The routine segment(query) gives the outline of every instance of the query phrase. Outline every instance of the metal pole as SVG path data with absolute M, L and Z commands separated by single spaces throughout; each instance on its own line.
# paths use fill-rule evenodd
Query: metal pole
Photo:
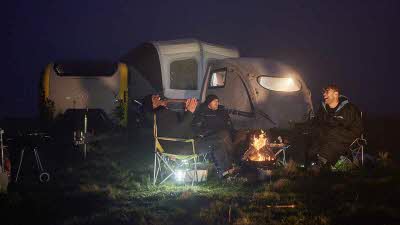
M 4 162 L 5 164 L 4 156 L 4 152 L 3 139 L 3 135 L 4 131 L 0 128 L 0 140 L 1 156 L 1 172 L 5 172 L 5 167 Z
M 87 115 L 88 109 L 86 109 L 86 112 L 84 116 L 84 159 L 86 159 L 87 149 L 86 139 L 87 135 Z
M 24 147 L 21 152 L 20 160 L 17 173 L 16 175 L 15 182 L 19 181 L 18 180 L 19 174 L 21 169 L 22 163 L 24 157 L 24 153 L 25 149 Z

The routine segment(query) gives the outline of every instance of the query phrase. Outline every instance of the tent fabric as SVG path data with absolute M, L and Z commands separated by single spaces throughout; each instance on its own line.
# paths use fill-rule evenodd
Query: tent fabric
M 193 39 L 179 39 L 181 40 L 162 41 L 152 42 L 157 49 L 160 57 L 160 64 L 161 64 L 163 88 L 165 96 L 169 98 L 181 98 L 179 99 L 194 97 L 199 98 L 200 96 L 201 85 L 203 81 L 209 61 L 217 59 L 232 58 L 239 57 L 239 52 L 236 48 L 208 43 Z M 187 59 L 196 59 L 198 69 L 197 74 L 197 90 L 180 90 L 171 88 L 170 78 L 171 78 L 170 64 L 178 60 L 184 60 Z
M 156 48 L 153 44 L 149 43 L 144 43 L 131 50 L 121 58 L 121 62 L 125 63 L 129 68 L 129 77 L 135 76 L 139 74 L 150 83 L 155 90 L 159 92 L 163 90 L 162 81 L 162 77 L 160 60 L 158 52 Z M 136 78 L 129 78 L 132 79 L 138 79 Z M 134 70 L 136 70 L 136 75 Z
M 179 39 L 179 40 L 147 42 L 133 49 L 120 59 L 127 64 L 129 68 L 134 68 L 138 73 L 129 73 L 130 76 L 140 75 L 151 84 L 154 90 L 168 98 L 180 99 L 192 97 L 200 98 L 200 91 L 208 63 L 216 59 L 239 57 L 239 51 L 235 48 L 212 44 L 193 39 Z M 182 65 L 176 69 L 182 68 L 183 71 L 171 71 L 171 64 L 184 61 L 193 64 L 197 74 L 191 79 L 198 79 L 194 81 L 187 80 L 176 85 L 170 81 L 175 78 L 174 75 L 179 74 L 183 75 L 186 71 L 190 71 L 186 66 Z M 191 84 L 186 89 L 185 82 Z M 136 92 L 131 87 L 130 92 Z M 138 95 L 140 94 L 132 93 L 130 95 Z

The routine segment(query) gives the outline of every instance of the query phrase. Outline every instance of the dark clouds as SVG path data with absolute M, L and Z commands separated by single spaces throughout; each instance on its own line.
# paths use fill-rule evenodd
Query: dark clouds
M 346 94 L 366 112 L 400 113 L 397 73 L 400 35 L 399 30 L 400 13 L 398 1 L 261 1 L 136 1 L 121 0 L 107 1 L 26 1 L 11 1 L 3 10 L 4 33 L 2 37 L 2 77 L 10 78 L 8 82 L 1 82 L 0 92 L 4 103 L 16 98 L 21 103 L 12 105 L 10 110 L 28 114 L 35 110 L 37 85 L 41 71 L 47 63 L 60 59 L 107 59 L 114 60 L 143 41 L 194 37 L 205 41 L 238 46 L 243 56 L 259 56 L 278 59 L 295 66 L 305 77 L 314 92 L 314 101 L 318 100 L 319 91 L 324 84 L 333 82 L 341 86 Z

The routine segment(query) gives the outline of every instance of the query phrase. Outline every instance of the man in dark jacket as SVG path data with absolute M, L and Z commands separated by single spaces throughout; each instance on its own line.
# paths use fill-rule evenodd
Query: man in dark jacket
M 346 97 L 341 95 L 338 86 L 334 85 L 329 85 L 323 89 L 323 96 L 324 100 L 313 121 L 313 145 L 310 153 L 311 160 L 318 163 L 319 166 L 330 165 L 334 165 L 341 155 L 345 155 L 350 145 L 355 139 L 361 135 L 363 129 L 362 126 L 361 114 L 357 107 L 349 101 Z
M 222 105 L 219 104 L 219 98 L 215 95 L 208 95 L 204 103 L 200 105 L 199 109 L 196 111 L 194 120 L 193 121 L 194 129 L 195 133 L 199 136 L 208 136 L 216 133 L 220 131 L 225 130 L 230 133 L 234 132 L 233 131 L 233 126 L 229 115 Z
M 193 118 L 193 114 L 198 104 L 196 98 L 186 99 L 185 105 L 184 112 L 176 112 L 171 110 L 167 108 L 167 101 L 161 99 L 159 95 L 150 95 L 145 97 L 143 106 L 146 118 L 152 125 L 153 123 L 153 116 L 155 112 L 157 120 L 157 126 L 158 136 L 162 137 L 185 138 L 193 138 L 193 134 L 191 125 Z
M 219 98 L 215 95 L 208 95 L 204 103 L 200 105 L 199 109 L 195 113 L 193 123 L 194 134 L 198 137 L 197 142 L 200 148 L 208 147 L 211 150 L 217 170 L 220 176 L 224 176 L 233 172 L 232 168 L 233 156 L 233 149 L 232 138 L 233 128 L 231 120 L 227 111 L 219 104 Z

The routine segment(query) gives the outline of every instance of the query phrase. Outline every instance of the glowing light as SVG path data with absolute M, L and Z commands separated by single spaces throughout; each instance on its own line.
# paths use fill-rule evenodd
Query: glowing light
M 290 76 L 288 79 L 287 77 L 287 82 L 288 86 L 290 86 L 294 84 L 294 82 L 292 78 Z
M 186 171 L 182 170 L 177 170 L 175 173 L 175 180 L 178 182 L 183 182 L 185 178 L 186 174 Z
M 301 90 L 301 83 L 298 81 L 294 79 L 289 74 L 289 77 L 272 77 L 262 76 L 258 78 L 258 81 L 261 86 L 267 89 L 275 91 L 292 92 L 298 91 Z
M 251 144 L 256 150 L 258 150 L 265 146 L 267 142 L 267 138 L 265 133 L 262 129 L 261 131 L 261 135 L 260 133 L 258 137 L 255 135 L 254 134 L 253 141 Z

